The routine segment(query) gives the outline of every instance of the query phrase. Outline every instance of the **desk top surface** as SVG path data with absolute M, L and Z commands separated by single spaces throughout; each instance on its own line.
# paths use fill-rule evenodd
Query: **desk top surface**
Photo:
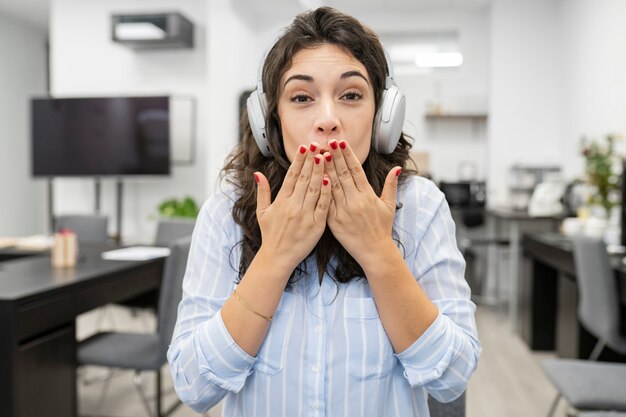
M 543 249 L 544 247 L 558 250 L 564 255 L 571 259 L 571 263 L 573 264 L 573 245 L 570 238 L 559 233 L 551 232 L 525 232 L 521 244 L 527 248 L 531 244 L 538 245 L 535 250 L 546 253 Z M 614 254 L 610 254 L 611 262 L 614 269 L 626 274 L 626 266 L 622 260 L 625 258 L 623 253 L 618 253 Z
M 115 249 L 113 245 L 93 245 L 81 244 L 76 267 L 64 268 L 52 268 L 49 255 L 31 256 L 0 262 L 0 301 L 11 301 L 77 284 L 83 281 L 99 277 L 110 275 L 149 264 L 163 262 L 163 258 L 144 261 L 117 261 L 105 260 L 101 258 L 101 253 L 106 250 Z

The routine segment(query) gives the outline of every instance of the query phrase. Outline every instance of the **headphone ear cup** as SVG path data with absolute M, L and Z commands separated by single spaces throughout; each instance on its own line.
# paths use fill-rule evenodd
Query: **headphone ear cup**
M 384 90 L 383 98 L 375 119 L 373 140 L 374 138 L 374 147 L 377 152 L 383 154 L 391 154 L 395 149 L 399 141 L 405 119 L 406 107 L 406 99 L 403 93 L 394 84 L 389 89 Z
M 249 96 L 246 103 L 249 122 L 253 136 L 261 152 L 264 156 L 269 157 L 272 155 L 269 147 L 269 143 L 267 139 L 265 125 L 266 102 L 264 93 L 258 94 L 258 90 L 254 90 Z

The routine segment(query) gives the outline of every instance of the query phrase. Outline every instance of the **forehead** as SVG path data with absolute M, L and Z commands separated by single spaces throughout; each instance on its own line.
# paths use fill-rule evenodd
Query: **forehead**
M 313 74 L 317 72 L 326 73 L 330 70 L 335 70 L 340 73 L 347 71 L 357 70 L 363 74 L 369 80 L 367 70 L 364 65 L 349 52 L 339 46 L 331 44 L 323 44 L 318 46 L 302 49 L 295 53 L 292 59 L 291 65 L 283 75 L 282 80 L 294 74 Z

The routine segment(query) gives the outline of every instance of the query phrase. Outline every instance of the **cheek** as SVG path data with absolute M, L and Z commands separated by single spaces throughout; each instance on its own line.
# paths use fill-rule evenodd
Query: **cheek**
M 281 128 L 283 144 L 285 151 L 287 157 L 290 162 L 293 162 L 293 157 L 300 144 L 297 139 L 297 132 L 295 132 L 287 126 L 292 126 L 286 119 L 287 123 L 285 123 L 282 118 Z
M 372 129 L 371 127 L 366 127 L 360 133 L 359 131 L 358 140 L 351 142 L 351 146 L 355 154 L 361 163 L 362 164 L 364 162 L 368 155 L 371 147 Z

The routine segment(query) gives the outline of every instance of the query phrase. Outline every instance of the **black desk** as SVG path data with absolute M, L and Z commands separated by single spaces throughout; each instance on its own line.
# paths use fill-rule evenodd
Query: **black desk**
M 524 233 L 522 243 L 524 259 L 519 298 L 520 312 L 518 324 L 519 333 L 532 350 L 556 350 L 559 357 L 570 358 L 588 358 L 597 339 L 587 332 L 580 324 L 577 317 L 577 301 L 578 295 L 571 241 L 567 237 L 554 233 Z M 611 257 L 620 293 L 622 308 L 622 332 L 626 333 L 626 266 L 621 263 L 622 255 Z M 606 348 L 600 359 L 624 362 L 626 358 Z
M 0 262 L 25 257 L 39 255 L 48 255 L 50 251 L 42 251 L 30 250 L 11 248 L 0 249 Z
M 33 256 L 0 263 L 0 417 L 76 416 L 77 411 L 76 400 L 75 319 L 78 315 L 108 303 L 124 300 L 159 288 L 164 260 L 122 262 L 101 260 L 100 254 L 104 247 L 88 246 L 83 244 L 76 268 L 52 269 L 48 256 Z

